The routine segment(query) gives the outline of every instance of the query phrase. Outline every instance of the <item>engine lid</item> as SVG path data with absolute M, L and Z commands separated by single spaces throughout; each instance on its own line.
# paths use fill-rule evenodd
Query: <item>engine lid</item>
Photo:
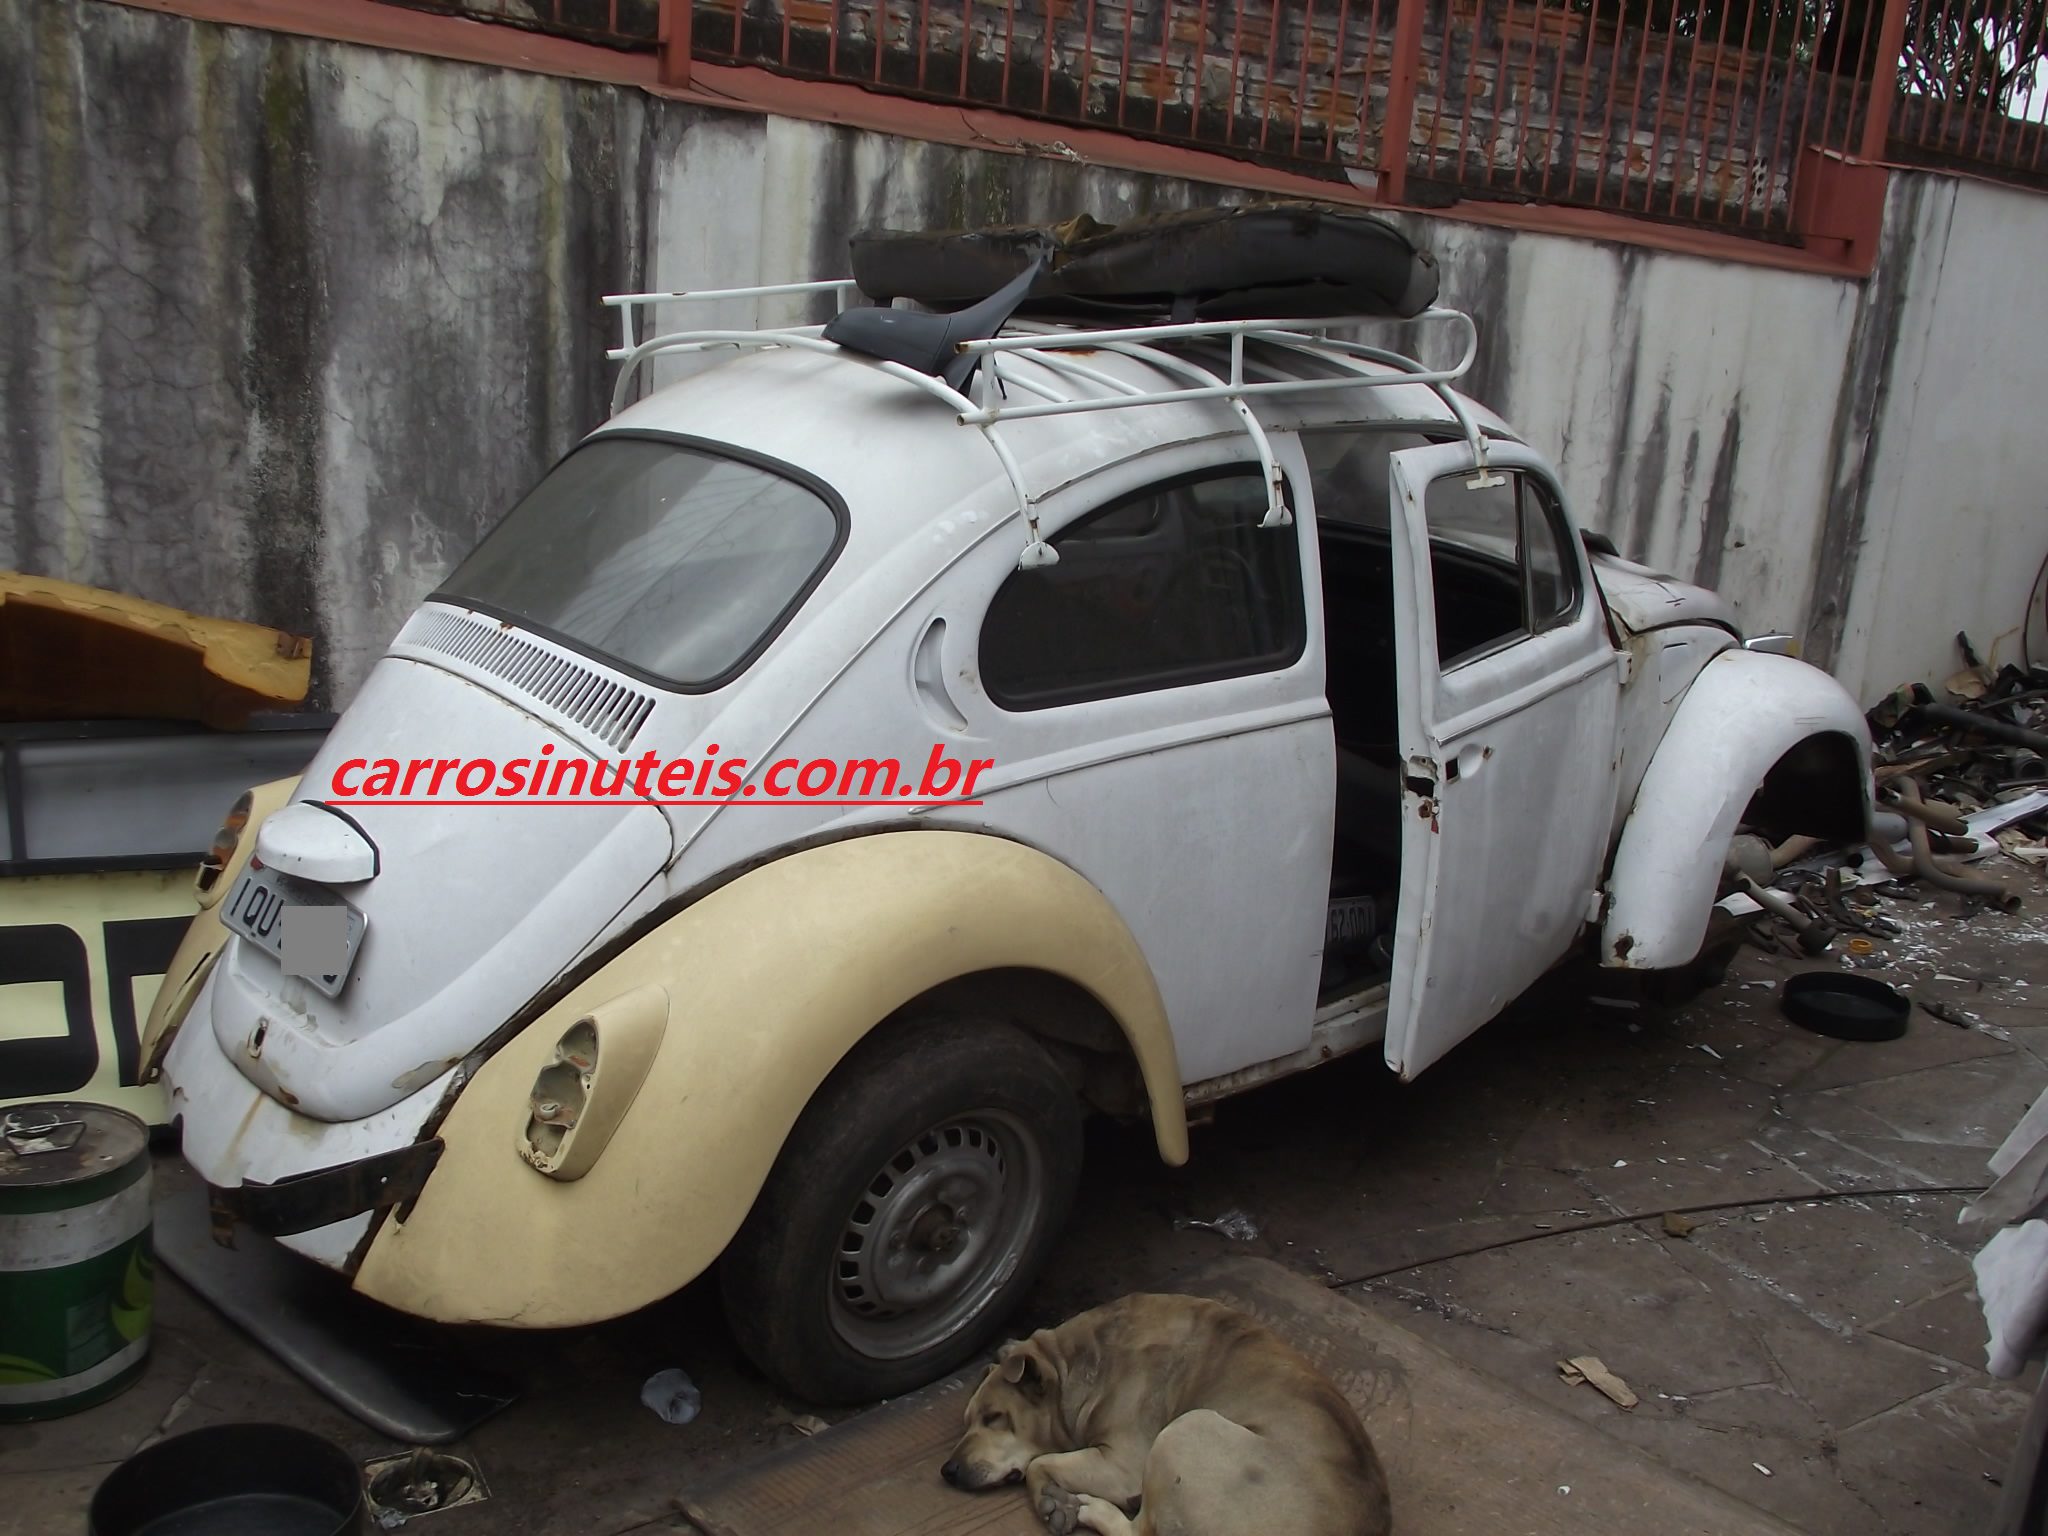
M 574 961 L 673 856 L 671 825 L 656 806 L 629 793 L 608 802 L 549 806 L 481 796 L 453 804 L 397 804 L 338 796 L 334 774 L 351 763 L 391 760 L 596 760 L 578 741 L 499 696 L 435 666 L 389 656 L 379 662 L 305 774 L 293 804 L 278 813 L 279 832 L 259 834 L 258 849 L 280 853 L 359 911 L 366 923 L 349 975 L 336 997 L 325 996 L 306 978 L 285 975 L 278 956 L 236 937 L 221 956 L 211 988 L 212 1027 L 223 1052 L 252 1083 L 306 1116 L 348 1122 L 384 1110 L 449 1070 Z M 306 802 L 336 800 L 347 809 L 348 823 Z M 328 837 L 325 821 L 361 839 Z M 358 784 L 366 777 L 359 766 L 344 778 Z

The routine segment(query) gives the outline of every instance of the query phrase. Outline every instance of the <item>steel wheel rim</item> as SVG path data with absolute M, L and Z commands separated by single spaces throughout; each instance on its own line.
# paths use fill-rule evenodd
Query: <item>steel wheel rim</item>
M 842 1225 L 830 1288 L 831 1325 L 842 1340 L 869 1358 L 900 1359 L 922 1353 L 957 1335 L 984 1312 L 1021 1264 L 1043 1222 L 1045 1158 L 1036 1137 L 1014 1116 L 999 1110 L 980 1110 L 948 1119 L 912 1138 L 874 1173 Z

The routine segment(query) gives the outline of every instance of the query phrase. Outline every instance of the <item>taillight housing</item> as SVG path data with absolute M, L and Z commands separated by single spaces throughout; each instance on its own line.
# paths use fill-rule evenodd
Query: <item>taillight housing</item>
M 602 1003 L 568 1027 L 539 1071 L 525 1106 L 516 1146 L 521 1157 L 540 1173 L 559 1181 L 582 1179 L 603 1152 L 640 1091 L 655 1058 L 667 1020 L 669 996 L 660 984 L 647 984 Z
M 251 793 L 245 791 L 235 802 L 202 859 L 195 878 L 195 884 L 200 906 L 204 909 L 219 900 L 222 893 L 219 885 L 220 877 L 234 857 L 252 814 L 253 798 Z

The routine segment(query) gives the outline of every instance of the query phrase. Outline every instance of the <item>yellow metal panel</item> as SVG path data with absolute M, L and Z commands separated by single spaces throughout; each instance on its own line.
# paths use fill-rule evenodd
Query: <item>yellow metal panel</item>
M 404 1311 L 444 1320 L 542 1327 L 583 1324 L 634 1310 L 670 1293 L 709 1267 L 738 1228 L 803 1106 L 844 1054 L 880 1020 L 941 982 L 998 968 L 1029 967 L 1061 975 L 1093 994 L 1121 1024 L 1145 1078 L 1161 1156 L 1174 1165 L 1186 1160 L 1186 1123 L 1174 1047 L 1153 977 L 1134 940 L 1100 891 L 1048 855 L 990 835 L 927 831 L 878 834 L 810 849 L 773 862 L 704 897 L 606 964 L 485 1063 L 440 1127 L 447 1150 L 405 1223 L 387 1220 L 359 1266 L 357 1288 Z M 574 1183 L 547 1178 L 524 1164 L 513 1143 L 528 1117 L 530 1090 L 564 1030 L 599 1004 L 649 983 L 668 989 L 671 1016 L 644 1086 L 601 1157 Z
M 163 976 L 162 957 L 178 926 L 195 910 L 190 868 L 39 875 L 0 879 L 0 1092 L 0 1106 L 32 1100 L 80 1099 L 120 1108 L 154 1125 L 168 1117 L 160 1085 L 137 1085 L 140 1056 L 137 1023 L 151 1007 Z

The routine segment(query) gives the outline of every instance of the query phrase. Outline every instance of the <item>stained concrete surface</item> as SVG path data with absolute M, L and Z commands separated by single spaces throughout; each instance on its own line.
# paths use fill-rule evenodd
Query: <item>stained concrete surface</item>
M 1791 1527 L 1432 1348 L 1401 1324 L 1357 1306 L 1344 1295 L 1270 1260 L 1232 1255 L 1215 1259 L 1182 1280 L 1188 1293 L 1214 1299 L 1256 1319 L 1297 1349 L 1347 1397 L 1372 1439 L 1393 1496 L 1392 1523 L 1401 1536 L 1692 1536 L 1793 1536 Z M 969 1499 L 931 1475 L 959 1438 L 964 1411 L 982 1372 L 972 1368 L 865 1414 L 802 1447 L 787 1448 L 691 1491 L 687 1515 L 705 1536 L 1032 1536 L 1043 1529 L 1024 1488 L 999 1488 Z M 1243 1521 L 1232 1536 L 1297 1536 L 1291 1529 Z
M 1223 1106 L 1183 1171 L 1159 1166 L 1142 1129 L 1099 1125 L 1091 1134 L 1087 1181 L 1069 1237 L 1018 1326 L 1042 1324 L 1128 1289 L 1169 1289 L 1224 1252 L 1270 1257 L 1329 1285 L 1471 1366 L 1818 1536 L 1939 1536 L 1986 1525 L 2032 1383 L 1988 1379 L 1956 1189 L 1983 1183 L 1985 1158 L 2048 1080 L 2048 881 L 2011 869 L 2029 903 L 2020 914 L 1961 914 L 1952 895 L 1886 904 L 1909 928 L 1852 965 L 1968 1008 L 1980 1024 L 1960 1029 L 1917 1010 L 1902 1041 L 1849 1046 L 1796 1031 L 1777 1014 L 1777 988 L 1798 963 L 1748 950 L 1725 985 L 1674 1011 L 1601 1007 L 1567 984 L 1530 998 L 1412 1086 L 1399 1086 L 1372 1058 L 1346 1060 Z M 427 1517 L 434 1536 L 676 1528 L 686 1489 L 798 1439 L 805 1405 L 783 1402 L 738 1358 L 710 1289 L 700 1283 L 663 1305 L 603 1327 L 543 1336 L 476 1330 L 468 1341 L 530 1382 L 527 1398 L 466 1441 L 492 1490 L 490 1502 Z M 156 1356 L 142 1384 L 114 1402 L 61 1421 L 0 1431 L 0 1533 L 79 1532 L 91 1489 L 114 1462 L 157 1435 L 245 1417 L 305 1424 L 367 1458 L 394 1447 L 333 1411 L 168 1278 L 162 1281 Z M 637 1401 L 642 1378 L 670 1364 L 687 1368 L 703 1388 L 704 1413 L 688 1426 L 663 1425 Z M 1594 1353 L 1642 1397 L 1632 1413 L 1556 1376 L 1558 1359 Z M 1666 1235 L 1661 1215 L 1685 1207 L 1699 1225 L 1683 1238 Z M 1237 1240 L 1207 1225 L 1237 1211 L 1257 1232 Z

